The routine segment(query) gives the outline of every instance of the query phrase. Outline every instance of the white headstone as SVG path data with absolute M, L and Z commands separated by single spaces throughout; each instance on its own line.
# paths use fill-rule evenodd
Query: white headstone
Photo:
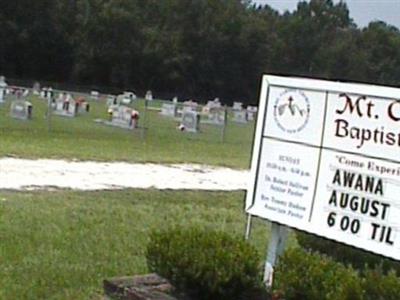
M 109 95 L 107 99 L 107 106 L 110 107 L 112 105 L 116 105 L 118 104 L 117 99 L 117 97 L 113 95 Z
M 99 92 L 97 91 L 93 91 L 95 90 L 91 91 L 90 95 L 91 97 L 91 99 L 96 100 L 100 99 L 99 98 Z
M 217 125 L 223 125 L 225 122 L 225 110 L 221 107 L 213 107 L 209 109 L 208 118 L 208 123 L 209 123 Z
M 249 121 L 253 121 L 255 118 L 256 113 L 257 115 L 257 110 L 258 110 L 256 106 L 247 106 L 247 110 L 246 108 L 247 114 L 247 120 Z
M 190 132 L 194 132 L 195 133 L 199 131 L 200 118 L 200 114 L 196 112 L 192 111 L 184 111 L 182 117 L 182 124 L 180 125 L 183 125 L 184 131 Z
M 35 82 L 33 85 L 32 91 L 34 95 L 40 95 L 41 90 L 40 85 L 40 83 L 39 82 Z
M 248 122 L 247 115 L 247 111 L 243 109 L 241 110 L 234 110 L 233 113 L 233 121 L 237 123 L 242 123 L 244 124 Z
M 183 112 L 189 111 L 194 112 L 196 112 L 198 105 L 198 103 L 194 101 L 190 100 L 183 102 Z
M 73 98 L 70 94 L 62 93 L 60 93 L 55 103 L 55 105 L 53 113 L 54 114 L 61 116 L 70 117 L 75 117 L 78 111 L 78 107 L 79 105 Z
M 161 109 L 161 115 L 166 116 L 172 117 L 176 117 L 177 113 L 177 105 L 174 103 L 163 103 Z
M 121 95 L 117 96 L 119 103 L 125 104 L 129 104 L 133 102 L 132 101 L 137 99 L 137 96 L 132 92 L 126 91 Z
M 4 102 L 4 100 L 6 93 L 6 89 L 8 85 L 7 84 L 5 80 L 5 77 L 4 76 L 0 76 L 0 103 Z
M 11 112 L 10 110 L 11 117 L 18 119 L 25 120 L 31 119 L 32 118 L 33 108 L 32 104 L 30 102 L 22 100 L 16 100 L 11 103 Z
M 111 122 L 107 123 L 108 124 L 119 127 L 127 129 L 134 129 L 138 127 L 139 116 L 139 112 L 129 107 L 124 106 L 120 105 L 122 106 L 113 106 L 112 109 L 112 117 Z
M 149 101 L 152 101 L 153 100 L 153 96 L 151 91 L 150 90 L 146 92 L 145 99 Z
M 233 105 L 233 110 L 242 110 L 243 108 L 243 103 L 239 102 L 234 102 Z

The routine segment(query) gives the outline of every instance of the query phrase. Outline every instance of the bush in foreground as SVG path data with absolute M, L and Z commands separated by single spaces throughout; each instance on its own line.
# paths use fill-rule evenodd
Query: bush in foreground
M 400 275 L 400 262 L 396 261 L 358 249 L 343 244 L 328 240 L 309 234 L 301 232 L 297 232 L 296 235 L 299 245 L 306 250 L 318 251 L 331 257 L 335 260 L 351 266 L 361 271 L 365 269 L 374 268 L 372 269 L 378 268 L 382 269 L 383 273 L 387 273 L 392 270 L 395 270 Z
M 240 237 L 234 237 L 222 232 L 191 228 L 187 229 L 177 228 L 173 228 L 151 233 L 146 255 L 149 269 L 170 280 L 177 288 L 198 299 L 237 299 L 259 287 L 261 283 L 260 268 L 260 259 L 257 251 Z
M 393 300 L 400 299 L 400 279 L 393 271 L 385 275 L 383 271 L 379 268 L 372 269 L 366 268 L 361 272 L 353 269 L 335 261 L 331 258 L 322 254 L 310 252 L 300 248 L 287 250 L 283 256 L 282 256 L 276 269 L 274 288 L 275 292 L 287 300 L 301 300 L 305 299 L 310 300 L 347 300 Z
M 276 269 L 275 278 L 274 289 L 283 295 L 284 299 L 291 300 L 303 299 L 312 300 L 352 300 L 363 299 L 363 293 L 360 279 L 357 272 L 340 264 L 325 256 L 317 254 L 312 254 L 300 248 L 287 250 L 283 256 L 282 256 Z

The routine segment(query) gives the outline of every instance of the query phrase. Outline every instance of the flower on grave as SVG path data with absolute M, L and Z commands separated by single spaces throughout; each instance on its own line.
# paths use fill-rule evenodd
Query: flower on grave
M 139 119 L 139 112 L 134 110 L 133 110 L 131 115 L 132 119 L 136 119 L 135 120 Z
M 178 127 L 178 128 L 180 131 L 184 131 L 185 129 L 185 128 L 184 124 L 180 124 Z

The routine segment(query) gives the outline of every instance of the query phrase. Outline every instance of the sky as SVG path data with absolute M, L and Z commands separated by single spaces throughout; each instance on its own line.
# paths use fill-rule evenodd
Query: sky
M 351 17 L 359 27 L 366 27 L 370 21 L 379 20 L 383 21 L 400 29 L 400 0 L 345 0 L 349 9 Z M 296 9 L 298 0 L 252 0 L 256 3 L 261 4 L 267 4 L 276 10 L 283 12 L 286 10 L 292 11 Z M 340 0 L 334 0 L 335 4 Z

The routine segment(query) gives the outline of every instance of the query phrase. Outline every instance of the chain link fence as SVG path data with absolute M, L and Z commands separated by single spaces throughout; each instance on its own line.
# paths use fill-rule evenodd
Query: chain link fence
M 150 93 L 139 98 L 134 92 L 127 92 L 120 94 L 106 94 L 88 90 L 88 87 L 70 87 L 70 89 L 56 89 L 61 86 L 46 84 L 49 88 L 41 88 L 37 85 L 7 80 L 8 84 L 3 102 L 0 106 L 0 130 L 4 133 L 11 131 L 40 132 L 50 132 L 62 135 L 86 135 L 89 139 L 98 132 L 105 136 L 109 135 L 130 136 L 145 143 L 149 140 L 164 146 L 168 143 L 182 143 L 183 151 L 188 151 L 196 144 L 203 144 L 205 149 L 208 144 L 252 144 L 257 107 L 242 108 L 239 102 L 232 107 L 224 106 L 216 100 L 210 101 L 206 104 L 200 104 L 193 101 L 185 101 L 154 99 Z

